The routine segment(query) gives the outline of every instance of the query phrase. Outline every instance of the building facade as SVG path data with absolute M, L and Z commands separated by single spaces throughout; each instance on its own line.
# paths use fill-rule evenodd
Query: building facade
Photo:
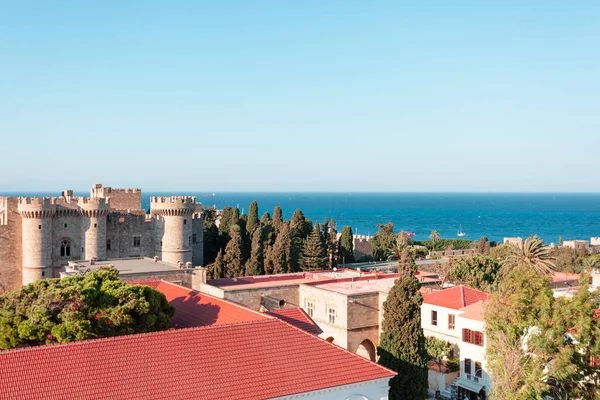
M 60 197 L 0 197 L 0 275 L 3 279 L 0 283 L 5 290 L 46 278 L 57 277 L 69 261 L 84 260 L 98 261 L 138 257 L 155 257 L 167 263 L 201 265 L 203 261 L 203 230 L 202 207 L 193 196 L 151 197 L 149 214 L 141 205 L 142 193 L 140 189 L 115 189 L 97 184 L 92 187 L 89 197 L 74 196 L 72 190 L 63 191 Z

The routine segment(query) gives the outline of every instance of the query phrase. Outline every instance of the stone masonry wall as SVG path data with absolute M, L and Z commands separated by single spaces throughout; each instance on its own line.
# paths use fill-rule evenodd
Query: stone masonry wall
M 22 280 L 22 224 L 21 217 L 17 210 L 17 198 L 0 197 L 0 228 L 0 291 L 8 289 L 13 289 L 21 286 Z

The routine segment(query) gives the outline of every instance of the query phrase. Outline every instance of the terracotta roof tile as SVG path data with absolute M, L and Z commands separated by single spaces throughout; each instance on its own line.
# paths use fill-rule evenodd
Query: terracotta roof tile
M 270 310 L 264 313 L 274 316 L 278 318 L 283 321 L 314 335 L 318 335 L 324 333 L 315 322 L 306 314 L 302 308 L 284 308 L 282 309 L 274 310 Z
M 183 328 L 219 325 L 271 319 L 271 317 L 226 300 L 222 299 L 203 293 L 166 281 L 161 281 L 156 287 L 157 290 L 165 295 L 169 303 L 175 307 L 175 313 L 171 321 L 172 326 L 176 328 Z
M 391 371 L 276 319 L 268 319 L 237 324 L 175 330 L 5 351 L 0 351 L 0 399 L 116 399 L 159 399 L 204 398 L 229 400 L 270 398 L 394 376 Z
M 457 310 L 475 303 L 482 300 L 490 300 L 490 295 L 482 291 L 461 285 L 443 290 L 423 295 L 423 302 L 429 304 Z

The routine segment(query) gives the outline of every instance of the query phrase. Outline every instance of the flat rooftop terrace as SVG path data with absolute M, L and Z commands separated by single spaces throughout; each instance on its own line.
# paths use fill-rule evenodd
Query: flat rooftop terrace
M 93 271 L 98 269 L 103 266 L 109 265 L 118 270 L 120 275 L 135 274 L 146 274 L 166 272 L 171 272 L 180 270 L 178 266 L 173 264 L 167 263 L 149 258 L 130 258 L 126 259 L 112 259 L 101 261 L 96 261 L 93 265 L 88 261 L 80 261 L 70 262 L 66 269 L 65 274 L 70 275 L 74 274 L 81 270 L 86 271 L 88 270 Z
M 331 282 L 322 284 L 314 285 L 317 288 L 334 292 L 346 295 L 357 295 L 382 292 L 389 292 L 398 276 L 397 274 L 387 274 L 389 275 L 380 276 L 371 280 L 363 276 L 360 280 L 337 282 Z M 435 274 L 417 273 L 417 278 L 423 283 L 434 283 L 439 282 L 439 278 Z

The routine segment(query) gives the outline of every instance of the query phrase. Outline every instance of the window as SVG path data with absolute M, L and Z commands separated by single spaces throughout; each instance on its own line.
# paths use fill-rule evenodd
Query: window
M 42 274 L 41 274 L 43 278 L 45 275 L 45 271 L 42 271 Z
M 64 227 L 65 228 L 67 228 L 67 224 L 65 222 Z
M 107 239 L 106 244 L 106 248 L 107 252 L 109 250 L 111 250 L 111 240 L 109 239 Z
M 64 239 L 61 243 L 60 254 L 61 257 L 70 257 L 71 253 L 71 244 L 69 240 L 68 239 Z
M 94 228 L 97 228 L 97 223 L 94 223 Z
M 431 311 L 431 325 L 437 326 L 437 311 Z
M 187 223 L 187 219 L 184 219 L 184 225 L 188 224 Z
M 196 244 L 197 242 L 197 238 L 196 234 L 192 234 L 192 243 Z
M 483 333 L 481 332 L 476 331 L 472 331 L 468 329 L 463 329 L 463 342 L 474 344 L 479 346 L 483 346 L 484 342 Z
M 141 243 L 141 237 L 139 236 L 134 236 L 133 239 L 133 247 L 140 247 Z
M 40 225 L 38 225 L 38 229 L 41 229 L 43 227 Z
M 482 376 L 482 366 L 480 362 L 475 362 L 475 376 L 479 378 L 483 377 Z
M 467 374 L 471 374 L 471 359 L 465 359 L 464 362 L 464 372 Z
M 314 313 L 315 306 L 313 301 L 308 301 L 307 299 L 306 304 L 306 308 L 307 314 L 311 317 L 313 317 Z
M 328 308 L 328 318 L 329 324 L 335 324 L 336 317 L 336 313 L 334 308 Z
M 453 314 L 449 314 L 448 317 L 448 329 L 450 330 L 454 330 L 455 328 L 455 315 Z

